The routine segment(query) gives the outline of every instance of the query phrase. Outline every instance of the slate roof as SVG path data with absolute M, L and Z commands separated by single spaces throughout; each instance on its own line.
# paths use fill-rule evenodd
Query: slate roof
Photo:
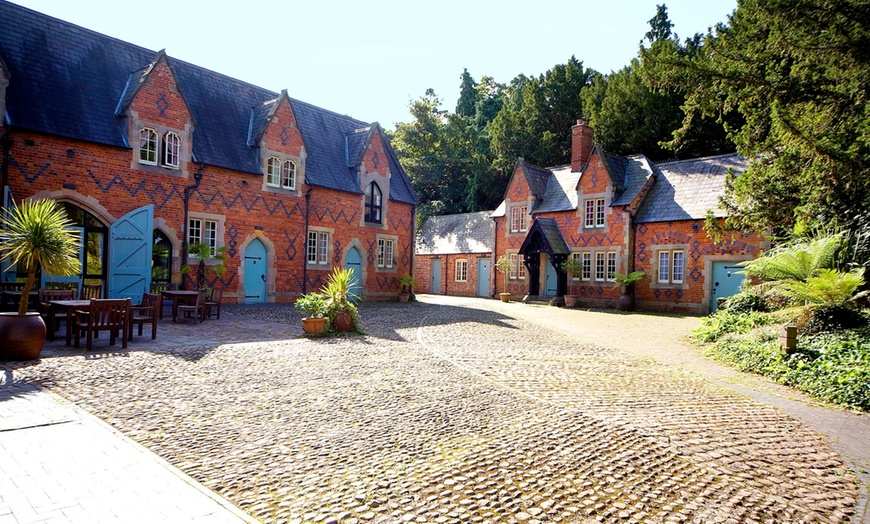
M 643 188 L 649 178 L 654 176 L 655 171 L 653 165 L 650 160 L 643 155 L 635 155 L 625 158 L 624 169 L 624 177 L 620 185 L 626 189 L 611 202 L 611 207 L 630 205 L 635 199 Z
M 527 244 L 529 244 L 536 231 L 540 232 L 545 244 L 543 251 L 551 255 L 558 254 L 568 254 L 570 250 L 565 240 L 557 223 L 554 219 L 546 218 L 536 218 L 529 231 L 519 251 L 521 253 L 525 253 Z
M 719 207 L 718 197 L 723 192 L 726 175 L 730 169 L 737 173 L 744 171 L 748 166 L 748 160 L 736 153 L 716 156 L 657 164 L 658 174 L 653 186 L 646 198 L 636 217 L 637 223 L 660 222 L 705 218 L 707 210 L 714 210 L 715 215 L 721 217 L 726 215 Z
M 569 211 L 577 209 L 578 201 L 578 197 L 576 188 L 580 178 L 580 172 L 571 172 L 571 166 L 567 165 L 551 169 L 552 176 L 549 177 L 543 199 L 539 206 L 535 208 L 534 213 Z
M 493 223 L 490 219 L 491 211 L 473 213 L 433 216 L 429 217 L 420 230 L 416 245 L 416 253 L 422 255 L 477 253 L 488 253 L 492 251 L 493 241 Z
M 551 175 L 551 171 L 547 169 L 536 166 L 524 161 L 521 161 L 521 167 L 522 167 L 531 192 L 539 201 L 544 197 L 549 179 Z
M 155 52 L 0 0 L 0 55 L 11 76 L 7 92 L 7 122 L 14 127 L 117 147 L 128 147 L 123 122 L 114 112 L 125 103 L 135 85 L 159 55 Z M 260 131 L 260 115 L 265 103 L 278 97 L 276 93 L 179 60 L 167 57 L 180 91 L 196 124 L 192 145 L 194 161 L 262 176 L 256 152 L 248 141 Z M 291 103 L 307 152 L 305 171 L 306 183 L 361 194 L 355 171 L 347 166 L 347 134 L 369 127 L 367 123 L 290 98 Z M 390 199 L 414 204 L 416 200 L 413 190 L 392 149 L 388 146 L 388 158 L 392 172 Z

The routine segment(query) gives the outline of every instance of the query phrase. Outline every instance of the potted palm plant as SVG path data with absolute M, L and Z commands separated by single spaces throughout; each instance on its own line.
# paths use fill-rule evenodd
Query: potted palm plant
M 645 271 L 634 271 L 626 275 L 618 273 L 614 273 L 613 277 L 614 281 L 614 289 L 622 287 L 623 291 L 617 302 L 617 309 L 621 311 L 633 311 L 635 307 L 635 299 L 633 291 L 634 283 L 645 277 Z
M 303 331 L 308 334 L 317 335 L 323 335 L 326 331 L 326 326 L 327 302 L 323 295 L 319 293 L 309 293 L 301 296 L 296 302 L 295 307 L 310 316 L 302 319 Z
M 205 243 L 193 243 L 188 246 L 187 253 L 197 259 L 194 278 L 197 289 L 202 290 L 206 290 L 207 294 L 206 299 L 211 299 L 211 290 L 208 288 L 206 279 L 208 268 L 212 271 L 220 278 L 226 271 L 226 267 L 224 264 L 226 261 L 226 247 L 218 247 L 212 255 L 211 246 Z M 191 272 L 192 268 L 191 264 L 184 264 L 181 269 L 181 274 L 187 274 Z
M 408 302 L 412 293 L 413 293 L 413 288 L 416 284 L 416 283 L 411 275 L 404 275 L 397 277 L 400 285 L 399 302 Z
M 511 294 L 507 289 L 507 281 L 509 274 L 513 272 L 515 268 L 515 264 L 509 257 L 502 255 L 496 262 L 496 270 L 503 274 L 504 284 L 503 292 L 499 293 L 500 299 L 504 302 L 510 302 Z
M 350 291 L 356 283 L 353 270 L 336 267 L 328 277 L 326 282 L 321 291 L 325 298 L 327 309 L 326 316 L 329 320 L 329 329 L 339 332 L 361 332 L 357 308 L 352 301 L 360 298 Z
M 582 270 L 582 262 L 578 259 L 571 256 L 561 264 L 562 269 L 567 273 L 568 277 L 569 294 L 565 294 L 564 298 L 566 307 L 572 308 L 576 306 L 579 297 L 575 294 L 570 292 L 574 287 L 573 280 L 581 276 Z
M 17 312 L 0 313 L 0 360 L 29 360 L 39 358 L 46 336 L 45 323 L 37 312 L 27 313 L 29 295 L 35 284 L 38 271 L 61 276 L 71 276 L 81 273 L 79 254 L 81 247 L 78 234 L 73 228 L 63 209 L 56 202 L 49 200 L 32 200 L 11 208 L 6 217 L 0 217 L 0 246 L 1 260 L 9 260 L 27 271 L 27 278 L 22 293 Z

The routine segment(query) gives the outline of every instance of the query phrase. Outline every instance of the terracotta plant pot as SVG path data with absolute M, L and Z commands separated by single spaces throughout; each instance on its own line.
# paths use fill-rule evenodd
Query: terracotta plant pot
M 0 313 L 0 360 L 4 361 L 17 360 L 33 360 L 39 358 L 46 338 L 46 326 L 40 315 L 35 312 L 29 312 L 24 315 L 10 312 L 11 313 Z
M 348 311 L 343 311 L 334 317 L 333 322 L 333 326 L 337 332 L 349 332 L 353 331 L 353 319 L 352 314 Z
M 500 293 L 499 295 L 502 302 L 510 302 L 511 297 L 511 293 Z
M 399 301 L 404 303 L 409 301 L 410 295 L 409 293 L 401 293 L 403 294 L 399 294 Z
M 564 297 L 565 307 L 569 308 L 573 308 L 576 307 L 579 296 L 575 295 L 564 295 Z
M 323 335 L 326 331 L 326 318 L 314 318 L 308 317 L 302 319 L 303 332 L 307 334 L 319 335 Z
M 617 304 L 617 309 L 621 311 L 634 311 L 635 307 L 635 298 L 633 294 L 624 294 L 619 297 Z

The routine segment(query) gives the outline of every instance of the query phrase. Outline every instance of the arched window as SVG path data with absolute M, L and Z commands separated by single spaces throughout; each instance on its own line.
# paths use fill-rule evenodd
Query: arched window
M 281 171 L 281 163 L 279 158 L 273 156 L 268 159 L 267 163 L 266 184 L 269 186 L 280 187 Z
M 175 132 L 167 132 L 164 136 L 164 149 L 163 164 L 168 167 L 178 168 L 179 164 L 180 138 Z
M 287 160 L 283 162 L 281 172 L 281 187 L 288 189 L 294 190 L 296 181 L 296 165 L 293 161 Z
M 153 165 L 157 165 L 157 150 L 158 136 L 156 131 L 150 128 L 144 127 L 140 129 L 139 136 L 139 162 L 143 164 Z
M 381 191 L 376 183 L 372 181 L 369 185 L 366 191 L 365 210 L 365 221 L 373 223 L 382 223 L 382 195 Z

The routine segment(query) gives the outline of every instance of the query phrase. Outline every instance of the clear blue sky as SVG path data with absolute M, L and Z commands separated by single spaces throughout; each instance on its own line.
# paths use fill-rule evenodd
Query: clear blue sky
M 660 0 L 543 0 L 535 2 L 456 0 L 417 2 L 412 0 L 320 1 L 255 0 L 239 1 L 148 0 L 140 3 L 111 0 L 12 0 L 26 7 L 155 51 L 166 48 L 168 55 L 277 92 L 286 88 L 291 97 L 392 129 L 395 123 L 409 121 L 408 105 L 431 87 L 442 100 L 444 109 L 455 110 L 462 70 L 466 67 L 476 80 L 486 74 L 505 84 L 518 74 L 538 75 L 574 56 L 588 67 L 605 73 L 622 68 L 637 54 L 637 49 Z M 724 20 L 736 7 L 736 0 L 665 0 L 675 30 L 683 39 Z

